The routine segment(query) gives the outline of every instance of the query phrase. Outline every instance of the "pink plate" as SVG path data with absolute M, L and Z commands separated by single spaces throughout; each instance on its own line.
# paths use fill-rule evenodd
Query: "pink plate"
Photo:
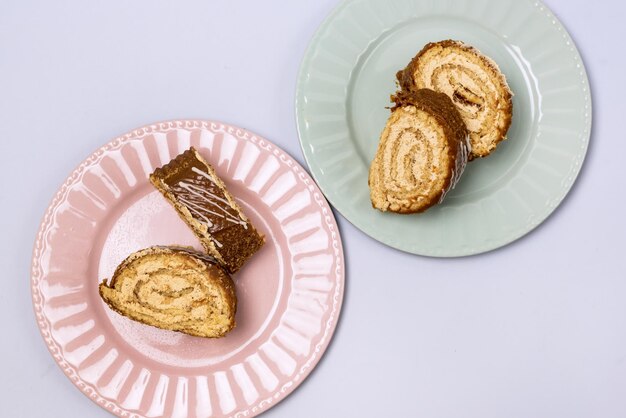
M 318 362 L 335 330 L 343 296 L 344 270 L 342 247 L 333 214 L 314 182 L 298 163 L 275 145 L 243 129 L 209 121 L 186 120 L 154 124 L 133 131 L 108 143 L 81 164 L 58 191 L 45 215 L 35 243 L 32 265 L 32 296 L 36 317 L 42 334 L 54 358 L 73 383 L 100 406 L 121 417 L 248 417 L 257 415 L 283 399 L 300 384 Z M 237 327 L 223 339 L 204 339 L 142 325 L 110 311 L 101 300 L 96 287 L 131 252 L 156 244 L 200 245 L 187 226 L 148 181 L 149 173 L 193 145 L 215 168 L 256 226 L 266 235 L 266 244 L 235 277 L 238 297 Z

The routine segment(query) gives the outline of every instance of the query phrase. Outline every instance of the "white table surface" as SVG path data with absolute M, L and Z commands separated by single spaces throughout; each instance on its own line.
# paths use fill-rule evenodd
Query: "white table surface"
M 380 417 L 389 416 L 511 418 L 626 417 L 626 220 L 625 129 L 624 47 L 626 7 L 619 1 L 547 0 L 579 45 L 590 76 L 594 102 L 594 126 L 590 149 L 580 177 L 561 207 L 540 228 L 513 244 L 488 254 L 458 259 L 433 259 L 405 254 L 378 244 L 338 215 L 347 261 L 347 284 L 342 316 L 331 346 L 314 372 L 291 396 L 267 413 L 267 417 Z M 133 128 L 155 121 L 176 118 L 211 118 L 246 127 L 275 142 L 303 163 L 294 120 L 294 87 L 301 58 L 314 31 L 337 0 L 300 1 L 110 0 L 102 2 L 70 0 L 1 0 L 0 5 L 0 136 L 3 147 L 0 181 L 2 279 L 0 297 L 2 325 L 0 396 L 1 417 L 109 417 L 68 382 L 49 354 L 35 324 L 29 290 L 31 250 L 40 219 L 55 191 L 78 163 L 105 142 Z

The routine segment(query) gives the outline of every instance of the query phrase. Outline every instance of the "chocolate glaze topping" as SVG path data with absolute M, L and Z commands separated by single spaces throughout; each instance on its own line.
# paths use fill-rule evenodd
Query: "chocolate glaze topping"
M 247 228 L 247 223 L 232 206 L 221 189 L 199 161 L 193 160 L 188 165 L 173 176 L 167 178 L 163 181 L 168 185 L 181 203 L 185 204 L 195 219 L 207 225 L 209 233 L 214 233 L 234 225 L 241 225 Z
M 201 241 L 206 251 L 214 257 L 231 273 L 236 271 L 264 244 L 264 239 L 246 217 L 215 172 L 196 150 L 192 147 L 175 158 L 164 166 L 155 170 L 150 177 L 151 181 L 175 207 L 179 214 L 188 224 Z

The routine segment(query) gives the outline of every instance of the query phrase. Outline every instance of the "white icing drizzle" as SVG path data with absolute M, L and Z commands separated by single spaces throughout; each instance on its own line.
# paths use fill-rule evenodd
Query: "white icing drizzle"
M 211 182 L 216 183 L 212 176 L 207 172 L 205 172 L 201 170 L 196 167 L 191 167 L 192 171 L 206 178 L 211 181 Z
M 213 222 L 208 219 L 207 214 L 211 214 L 234 224 L 238 224 L 243 226 L 247 230 L 247 221 L 236 216 L 229 212 L 227 208 L 232 208 L 228 200 L 213 193 L 209 190 L 199 185 L 201 178 L 191 179 L 187 181 L 181 181 L 172 188 L 182 189 L 191 195 L 188 198 L 177 196 L 178 200 L 185 204 L 189 209 L 209 227 L 213 226 Z M 191 170 L 214 183 L 214 179 L 207 173 L 193 166 Z M 198 199 L 214 207 L 217 210 L 210 210 L 204 205 L 198 203 Z M 214 241 L 218 247 L 222 247 L 221 243 L 214 239 Z M 217 202 L 223 203 L 226 207 L 219 204 Z
M 218 216 L 222 216 L 212 211 L 209 211 L 201 206 L 193 202 L 179 196 L 178 195 L 177 199 L 186 205 L 190 212 L 201 218 L 204 222 L 209 228 L 213 226 L 213 223 L 199 210 L 196 208 L 201 208 L 205 212 L 209 212 Z M 218 248 L 222 248 L 223 244 L 218 241 L 214 236 L 210 235 L 211 239 Z
M 210 174 L 201 170 L 196 167 L 191 167 L 192 171 L 207 179 L 215 184 L 217 184 L 216 182 Z M 208 190 L 200 189 L 203 192 L 205 192 L 211 196 L 214 200 L 218 200 L 222 202 L 230 207 L 231 206 L 230 202 L 226 199 L 222 198 L 211 193 Z M 244 226 L 244 229 L 247 229 L 247 221 L 242 218 L 233 218 L 237 221 L 233 223 L 238 223 Z M 212 202 L 211 203 L 223 210 L 223 208 L 217 205 Z M 232 217 L 232 215 L 224 210 L 225 213 Z
M 246 225 L 246 222 L 234 216 L 223 207 L 213 201 L 218 200 L 226 204 L 230 204 L 226 200 L 220 198 L 214 194 L 203 188 L 183 181 L 182 181 L 177 184 L 183 189 L 205 201 L 219 210 L 220 212 L 214 211 L 202 206 L 200 206 L 204 212 L 209 213 L 233 223 L 237 224 Z M 183 199 L 178 198 L 182 201 Z
M 235 217 L 231 214 L 221 206 L 216 203 L 215 204 L 215 200 L 219 201 L 225 204 L 230 206 L 230 204 L 227 200 L 220 197 L 197 185 L 183 181 L 182 181 L 177 184 L 181 187 L 187 190 L 188 192 L 208 201 L 212 205 L 218 208 L 224 212 L 229 216 Z M 208 200 L 205 195 L 205 194 L 211 197 L 211 200 Z
M 205 210 L 203 207 L 189 200 L 179 196 L 176 196 L 178 200 L 185 204 L 190 211 L 191 212 L 201 218 L 208 227 L 212 227 L 213 223 L 209 220 L 201 210 Z

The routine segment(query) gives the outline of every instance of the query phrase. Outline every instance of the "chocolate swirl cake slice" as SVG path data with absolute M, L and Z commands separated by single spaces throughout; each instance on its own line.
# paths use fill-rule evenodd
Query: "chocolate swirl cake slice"
M 442 201 L 446 193 L 456 184 L 466 165 L 471 148 L 468 133 L 461 117 L 451 100 L 444 94 L 425 89 L 413 91 L 402 91 L 392 98 L 396 103 L 381 135 L 376 155 L 370 166 L 369 178 L 370 196 L 373 207 L 382 211 L 390 211 L 398 213 L 412 213 L 421 212 Z
M 213 169 L 196 150 L 192 147 L 161 168 L 156 169 L 150 176 L 150 180 L 153 184 L 175 208 L 181 217 L 191 228 L 198 237 L 206 251 L 212 256 L 230 273 L 236 273 L 248 259 L 264 245 L 264 237 L 257 231 L 244 214 Z
M 234 328 L 237 303 L 235 289 L 232 279 L 211 257 L 186 248 L 170 247 L 151 247 L 131 254 L 117 268 L 108 284 L 106 279 L 99 285 L 99 293 L 106 304 L 112 309 L 120 314 L 147 325 L 202 337 L 221 337 Z
M 489 155 L 505 137 L 511 123 L 512 113 L 512 93 L 503 75 L 495 62 L 473 47 L 459 41 L 446 40 L 428 44 L 417 54 L 406 68 L 397 73 L 397 78 L 403 91 L 412 91 L 423 88 L 431 89 L 445 94 L 452 99 L 460 113 L 470 133 L 472 152 L 470 159 Z

